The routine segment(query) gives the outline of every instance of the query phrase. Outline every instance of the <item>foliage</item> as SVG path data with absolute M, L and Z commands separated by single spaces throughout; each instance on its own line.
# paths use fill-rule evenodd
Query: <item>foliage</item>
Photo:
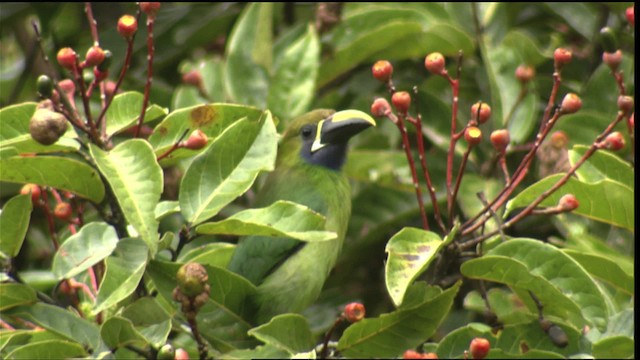
M 4 358 L 179 358 L 175 349 L 185 349 L 191 358 L 400 357 L 409 349 L 445 358 L 467 358 L 471 340 L 481 336 L 490 342 L 489 358 L 632 358 L 634 354 L 634 154 L 633 111 L 619 110 L 618 96 L 635 94 L 634 25 L 624 13 L 633 3 L 390 3 L 189 3 L 162 3 L 157 15 L 134 4 L 1 4 L 0 111 L 0 355 Z M 413 101 L 408 113 L 390 106 L 375 129 L 354 138 L 344 171 L 352 181 L 352 216 L 340 259 L 316 303 L 301 314 L 280 314 L 264 324 L 251 324 L 249 300 L 257 288 L 246 279 L 226 269 L 239 235 L 285 236 L 304 242 L 332 240 L 337 234 L 325 230 L 325 218 L 302 205 L 283 201 L 258 209 L 251 204 L 265 173 L 274 170 L 280 135 L 290 119 L 316 108 L 372 110 L 373 100 L 407 90 Z M 53 145 L 43 145 L 31 136 L 30 120 L 41 106 L 63 113 L 71 125 Z M 185 304 L 175 296 L 180 266 L 194 261 L 203 266 L 206 297 Z M 80 60 L 95 41 L 113 53 L 110 64 L 66 70 L 55 61 L 59 48 L 75 48 Z M 118 18 L 125 13 L 138 15 L 138 31 L 134 38 L 122 38 L 117 29 Z M 426 54 L 439 52 L 447 59 L 446 74 L 434 74 L 423 68 Z M 393 80 L 380 82 L 370 74 L 372 65 L 383 58 L 393 64 Z M 44 73 L 52 78 L 59 101 L 43 106 L 45 95 L 36 79 Z M 356 301 L 366 305 L 366 319 L 347 325 L 344 305 Z M 494 150 L 488 134 L 506 128 L 511 138 L 505 152 Z M 582 109 L 571 115 L 560 110 L 565 93 L 580 94 Z M 470 107 L 479 101 L 490 104 L 491 120 L 480 125 Z M 602 62 L 602 52 L 610 52 L 611 43 L 624 54 L 617 70 Z M 481 129 L 482 142 L 474 146 L 464 144 L 464 131 L 472 125 Z M 561 46 L 574 54 L 570 63 L 559 66 L 553 51 Z M 536 69 L 532 80 L 522 81 L 514 75 L 521 64 Z M 622 133 L 625 148 L 615 151 L 607 142 L 612 132 Z M 568 209 L 559 205 L 565 195 L 572 194 L 580 206 Z M 55 211 L 59 203 L 71 204 L 71 216 Z M 63 92 L 63 78 L 76 84 L 73 93 Z M 41 192 L 29 194 L 25 184 L 36 184 Z M 477 196 L 480 192 L 494 206 L 489 210 Z

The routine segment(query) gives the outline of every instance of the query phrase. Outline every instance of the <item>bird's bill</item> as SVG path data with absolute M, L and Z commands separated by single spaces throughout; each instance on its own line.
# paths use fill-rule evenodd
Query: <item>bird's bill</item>
M 376 122 L 372 117 L 364 112 L 357 110 L 346 110 L 337 112 L 325 119 L 320 121 L 316 133 L 316 137 L 310 152 L 314 152 L 329 144 L 334 144 L 345 143 L 353 136 L 370 127 L 376 127 Z

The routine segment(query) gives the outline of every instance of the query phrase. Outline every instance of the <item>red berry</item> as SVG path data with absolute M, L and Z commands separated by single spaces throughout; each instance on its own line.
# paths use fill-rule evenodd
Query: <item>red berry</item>
M 401 113 L 406 114 L 410 106 L 411 102 L 411 97 L 409 93 L 405 91 L 399 91 L 401 92 L 396 92 L 392 95 L 392 99 L 391 100 L 393 105 L 396 109 L 397 111 Z
M 559 68 L 566 64 L 570 63 L 572 59 L 572 52 L 566 49 L 562 48 L 557 48 L 554 52 L 554 63 L 556 68 Z
M 113 81 L 107 81 L 105 84 L 105 92 L 108 97 L 113 96 L 115 91 L 116 85 L 117 84 Z
M 633 112 L 629 118 L 628 123 L 632 130 L 633 128 L 634 130 L 634 117 L 635 113 L 634 114 Z
M 200 129 L 195 129 L 191 134 L 188 139 L 184 143 L 184 147 L 193 150 L 197 150 L 201 149 L 206 146 L 208 142 L 208 138 L 206 134 Z
M 434 52 L 426 56 L 424 65 L 427 70 L 432 73 L 439 75 L 444 74 L 445 70 L 445 59 L 442 54 L 438 52 Z
M 378 60 L 372 67 L 372 73 L 374 77 L 381 82 L 385 82 L 389 81 L 391 77 L 393 72 L 393 68 L 392 64 L 388 61 L 384 60 Z
M 189 355 L 187 351 L 182 348 L 179 348 L 175 350 L 174 360 L 189 360 Z
M 135 17 L 130 15 L 124 15 L 119 18 L 117 25 L 117 30 L 121 36 L 122 36 L 126 39 L 129 39 L 136 33 L 138 25 Z
M 160 8 L 161 4 L 160 2 L 140 2 L 139 4 L 141 11 L 145 13 L 147 16 L 151 17 L 155 17 Z
M 104 61 L 105 57 L 105 53 L 104 51 L 101 47 L 97 46 L 92 46 L 87 52 L 85 59 L 84 66 L 87 67 L 91 67 L 96 66 L 100 64 Z
M 65 79 L 58 82 L 58 85 L 65 94 L 72 94 L 74 93 L 76 89 L 75 85 L 73 81 L 69 79 Z
M 57 54 L 57 60 L 60 65 L 64 68 L 71 70 L 75 67 L 77 54 L 71 47 L 66 47 L 59 50 Z
M 527 83 L 533 79 L 535 75 L 535 69 L 528 65 L 523 65 L 525 64 L 518 66 L 515 72 L 515 76 L 522 84 L 526 84 Z
M 371 114 L 377 117 L 380 117 L 388 115 L 391 111 L 389 102 L 384 98 L 379 98 L 375 99 L 371 106 Z
M 476 337 L 471 341 L 469 349 L 473 359 L 484 359 L 487 355 L 490 349 L 490 342 L 484 338 Z
M 467 142 L 470 146 L 474 146 L 478 144 L 482 141 L 482 132 L 478 127 L 472 126 L 470 126 L 465 129 L 464 137 Z
M 633 26 L 635 26 L 635 20 L 634 11 L 634 7 L 632 6 L 626 9 L 626 17 L 629 23 Z
M 437 354 L 438 353 L 431 352 L 423 354 L 422 359 L 439 359 L 439 358 Z
M 625 140 L 623 134 L 617 131 L 608 135 L 604 140 L 604 147 L 609 150 L 614 151 L 618 151 L 624 148 L 625 144 Z
M 559 199 L 558 205 L 562 210 L 567 211 L 572 211 L 578 208 L 579 206 L 579 202 L 576 197 L 572 194 L 566 194 Z
M 421 359 L 423 358 L 423 354 L 413 350 L 408 350 L 403 353 L 403 359 Z
M 550 140 L 553 147 L 557 149 L 561 149 L 566 148 L 567 145 L 569 140 L 565 132 L 563 131 L 555 131 L 551 136 Z
M 495 149 L 500 153 L 504 153 L 510 142 L 510 135 L 508 129 L 499 129 L 493 131 L 490 136 L 490 140 Z
M 56 206 L 54 210 L 54 216 L 61 220 L 66 221 L 70 220 L 72 215 L 72 209 L 70 204 L 65 202 L 61 202 L 56 205 Z
M 101 82 L 107 78 L 109 74 L 109 70 L 101 71 L 98 67 L 94 67 L 93 73 L 94 73 L 95 80 L 97 83 Z
M 633 109 L 634 105 L 634 101 L 633 97 L 624 95 L 622 95 L 618 97 L 617 103 L 619 110 L 623 112 L 625 115 L 630 113 Z
M 476 120 L 478 123 L 483 124 L 488 120 L 491 115 L 491 107 L 487 104 L 480 101 L 471 106 L 471 119 Z
M 33 204 L 37 203 L 41 195 L 41 190 L 39 186 L 35 184 L 26 184 L 21 188 L 20 193 L 23 194 L 31 194 L 31 199 Z
M 612 53 L 607 52 L 603 52 L 602 59 L 603 63 L 604 63 L 610 67 L 612 71 L 616 71 L 621 63 L 622 62 L 622 58 L 623 56 L 621 50 L 618 50 Z
M 202 78 L 201 73 L 197 70 L 191 70 L 183 75 L 182 78 L 183 83 L 187 84 L 192 86 L 199 87 L 202 85 Z
M 580 110 L 582 106 L 582 102 L 579 96 L 574 93 L 569 93 L 565 95 L 562 101 L 560 111 L 564 114 L 571 114 L 576 112 Z
M 365 308 L 363 304 L 355 302 L 345 305 L 344 316 L 350 323 L 354 323 L 364 319 L 365 315 Z

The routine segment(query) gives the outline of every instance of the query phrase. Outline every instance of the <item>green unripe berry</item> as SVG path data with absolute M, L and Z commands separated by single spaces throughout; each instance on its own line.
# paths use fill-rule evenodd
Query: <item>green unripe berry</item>
M 50 77 L 46 75 L 40 75 L 37 80 L 36 84 L 37 88 L 37 92 L 41 95 L 40 96 L 47 99 L 51 97 L 53 93 L 53 83 Z

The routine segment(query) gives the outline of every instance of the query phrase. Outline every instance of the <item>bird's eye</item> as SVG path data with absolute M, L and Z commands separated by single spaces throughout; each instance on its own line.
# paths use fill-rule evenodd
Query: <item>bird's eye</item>
M 301 129 L 301 134 L 303 138 L 310 138 L 313 134 L 313 130 L 311 126 L 306 126 Z

